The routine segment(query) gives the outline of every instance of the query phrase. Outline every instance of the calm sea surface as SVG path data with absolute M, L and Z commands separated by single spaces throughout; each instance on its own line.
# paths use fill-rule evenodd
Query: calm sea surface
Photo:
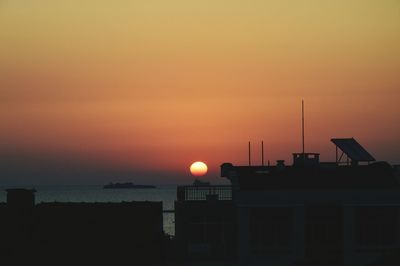
M 111 202 L 134 201 L 162 201 L 164 211 L 165 210 L 173 210 L 176 197 L 176 185 L 170 185 L 158 186 L 154 189 L 105 189 L 101 186 L 74 186 L 36 186 L 35 199 L 36 203 L 45 202 Z M 164 230 L 167 234 L 174 235 L 174 213 L 163 213 L 164 221 Z M 6 187 L 0 187 L 0 202 L 6 202 Z

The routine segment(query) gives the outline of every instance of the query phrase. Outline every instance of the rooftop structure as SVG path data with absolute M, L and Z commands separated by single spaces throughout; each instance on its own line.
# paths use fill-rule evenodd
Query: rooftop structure
M 293 153 L 293 165 L 285 165 L 284 160 L 278 160 L 276 165 L 266 166 L 235 166 L 230 163 L 225 163 L 221 165 L 221 176 L 229 179 L 236 190 L 276 190 L 289 189 L 293 190 L 316 189 L 332 190 L 343 189 L 384 189 L 391 190 L 400 188 L 392 166 L 386 162 L 370 162 L 374 159 L 355 139 L 331 139 L 352 157 L 352 164 L 344 165 L 334 162 L 321 162 L 319 159 L 319 153 Z M 369 161 L 369 165 L 359 165 L 358 162 Z
M 336 145 L 336 163 L 340 163 L 344 153 L 352 162 L 352 164 L 358 164 L 358 162 L 370 162 L 375 161 L 375 158 L 364 148 L 353 138 L 334 138 L 330 140 Z M 342 152 L 342 153 L 339 158 L 338 154 L 338 150 L 339 148 Z

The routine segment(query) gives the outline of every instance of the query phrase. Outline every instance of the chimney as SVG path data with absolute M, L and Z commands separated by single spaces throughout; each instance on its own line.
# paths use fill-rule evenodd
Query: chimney
M 285 163 L 284 165 L 285 160 L 277 160 L 277 162 L 276 166 L 279 170 L 283 170 L 285 167 Z
M 17 188 L 13 189 L 6 189 L 7 193 L 7 205 L 10 207 L 18 209 L 29 209 L 34 207 L 35 203 L 35 198 L 34 193 L 37 191 L 34 189 L 30 189 Z

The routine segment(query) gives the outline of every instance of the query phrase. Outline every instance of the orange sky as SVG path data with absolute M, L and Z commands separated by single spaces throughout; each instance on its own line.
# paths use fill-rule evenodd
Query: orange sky
M 101 183 L 112 175 L 115 179 L 138 175 L 145 176 L 147 182 L 191 182 L 189 167 L 191 162 L 203 159 L 209 166 L 208 180 L 219 180 L 219 164 L 228 161 L 237 164 L 247 164 L 247 141 L 254 142 L 254 161 L 259 160 L 259 141 L 264 140 L 267 160 L 284 159 L 291 163 L 290 154 L 301 150 L 301 98 L 306 102 L 306 150 L 320 153 L 323 160 L 333 159 L 335 147 L 328 141 L 332 137 L 355 137 L 378 159 L 400 164 L 400 73 L 400 2 L 392 0 L 302 1 L 177 1 L 148 0 L 144 1 L 49 1 L 5 1 L 0 2 L 0 171 L 0 183 L 37 182 Z

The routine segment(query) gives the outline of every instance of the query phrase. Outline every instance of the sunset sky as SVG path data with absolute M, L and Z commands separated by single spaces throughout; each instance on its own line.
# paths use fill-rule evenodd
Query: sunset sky
M 306 151 L 321 153 L 322 160 L 334 160 L 334 146 L 329 139 L 333 137 L 354 137 L 377 159 L 400 164 L 400 0 L 341 0 L 335 1 L 227 0 L 150 0 L 134 1 L 74 0 L 66 1 L 44 0 L 0 0 L 0 185 L 19 184 L 100 184 L 111 181 L 131 181 L 143 183 L 191 183 L 194 178 L 188 170 L 193 161 L 204 161 L 210 168 L 204 179 L 220 183 L 219 165 L 224 162 L 247 165 L 247 141 L 253 142 L 253 164 L 260 163 L 260 141 L 264 140 L 265 158 L 273 163 L 280 158 L 291 164 L 291 152 L 301 152 L 301 100 L 305 99 L 306 117 Z

